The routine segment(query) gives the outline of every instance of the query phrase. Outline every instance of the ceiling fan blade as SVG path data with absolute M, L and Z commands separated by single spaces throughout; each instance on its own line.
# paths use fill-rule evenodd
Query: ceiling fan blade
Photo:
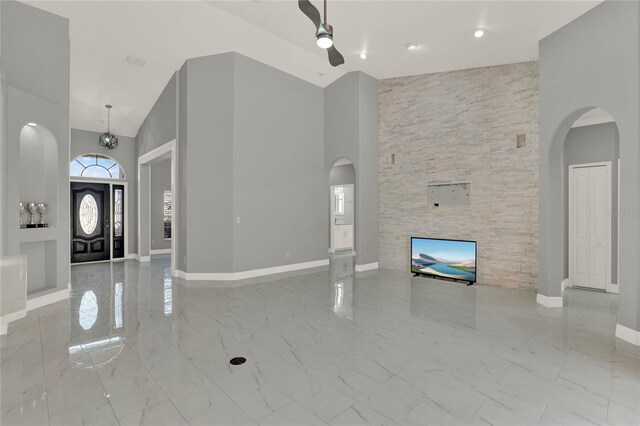
M 327 49 L 330 64 L 335 67 L 340 65 L 344 63 L 345 61 L 343 56 L 338 51 L 333 44 L 332 46 Z
M 315 27 L 316 31 L 322 26 L 322 22 L 321 18 L 320 13 L 316 7 L 308 0 L 298 0 L 298 4 L 300 9 L 313 23 Z

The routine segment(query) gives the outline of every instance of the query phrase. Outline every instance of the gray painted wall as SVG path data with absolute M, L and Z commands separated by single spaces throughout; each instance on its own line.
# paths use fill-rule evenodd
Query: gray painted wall
M 150 236 L 151 240 L 150 245 L 151 250 L 171 249 L 171 240 L 164 238 L 164 191 L 171 191 L 171 160 L 167 159 L 160 162 L 150 165 L 150 223 Z
M 327 259 L 328 243 L 321 236 L 326 236 L 327 222 L 326 185 L 323 159 L 324 149 L 323 126 L 324 117 L 323 90 L 314 85 L 241 55 L 234 54 L 234 62 L 233 209 L 233 217 L 241 217 L 241 223 L 234 223 L 234 272 Z
M 70 161 L 79 156 L 85 154 L 96 153 L 106 155 L 116 160 L 124 170 L 128 189 L 128 193 L 126 197 L 127 208 L 128 232 L 127 238 L 128 254 L 134 254 L 137 252 L 137 169 L 136 142 L 134 138 L 123 136 L 118 136 L 119 140 L 119 145 L 115 150 L 107 151 L 98 146 L 98 137 L 103 132 L 97 132 L 75 129 L 71 129 L 70 136 Z
M 184 167 L 187 156 L 188 139 L 187 126 L 187 80 L 188 74 L 187 72 L 188 62 L 185 62 L 177 74 L 178 85 L 177 124 L 177 158 L 176 185 L 178 193 L 178 199 L 174 200 L 174 204 L 177 226 L 180 231 L 177 235 L 173 233 L 177 239 L 176 243 L 174 247 L 176 259 L 176 266 L 180 271 L 187 271 L 186 257 L 187 249 L 187 202 L 189 198 L 188 191 L 188 168 Z
M 7 145 L 7 86 L 4 68 L 2 65 L 2 32 L 0 28 L 0 165 L 2 165 L 0 172 L 0 200 L 6 200 L 6 191 L 7 171 L 5 166 Z M 3 236 L 6 235 L 6 216 L 3 208 L 0 205 L 0 232 Z M 5 255 L 5 238 L 0 236 L 0 256 Z M 0 24 L 2 21 L 2 7 L 0 7 Z
M 358 265 L 370 264 L 378 261 L 378 121 L 377 80 L 361 72 L 351 72 L 343 76 L 325 88 L 325 120 L 324 124 L 325 134 L 325 169 L 328 180 L 331 167 L 339 158 L 346 158 L 352 162 L 356 171 L 355 239 L 356 261 Z
M 565 193 L 568 195 L 568 169 L 569 165 L 608 161 L 612 163 L 612 210 L 617 210 L 618 196 L 618 179 L 619 137 L 617 127 L 613 122 L 595 125 L 572 128 L 568 134 L 564 146 L 564 171 Z M 612 215 L 612 251 L 611 274 L 612 283 L 617 284 L 618 242 L 618 219 L 616 215 Z M 567 195 L 564 200 L 565 218 L 565 244 L 568 249 L 568 199 Z M 565 251 L 564 269 L 565 277 L 568 277 L 569 269 L 568 250 Z
M 355 169 L 353 165 L 343 165 L 339 166 L 335 166 L 331 168 L 329 178 L 329 186 L 340 185 L 355 184 L 356 180 L 356 174 Z
M 167 84 L 146 118 L 141 125 L 136 136 L 137 150 L 137 157 L 141 156 L 166 143 L 176 139 L 177 131 L 177 117 L 176 113 L 177 103 L 177 73 L 174 73 Z
M 640 69 L 640 37 L 639 33 L 640 9 L 639 2 L 606 1 L 546 38 L 540 42 L 540 200 L 539 291 L 543 296 L 560 297 L 560 284 L 564 276 L 564 204 L 565 191 L 562 153 L 565 140 L 573 121 L 592 107 L 602 107 L 614 117 L 619 131 L 621 166 L 621 210 L 636 213 L 639 207 L 640 159 L 639 139 L 640 93 L 639 79 Z M 631 329 L 640 330 L 640 294 L 638 288 L 640 257 L 638 243 L 640 238 L 638 215 L 630 214 L 619 218 L 620 229 L 618 323 Z
M 13 0 L 2 0 L 2 41 L 3 71 L 8 84 L 14 87 L 36 95 L 56 104 L 68 107 L 69 103 L 69 61 L 70 57 L 69 40 L 69 24 L 67 19 Z
M 185 273 L 233 272 L 233 132 L 233 90 L 233 54 L 222 54 L 187 60 L 186 69 L 186 91 L 180 91 L 180 96 L 186 96 L 186 115 L 180 114 L 179 132 L 186 132 L 186 138 L 180 138 L 179 144 L 187 143 L 185 154 L 180 151 L 178 168 L 184 170 L 186 177 L 186 189 L 179 194 L 179 202 L 187 201 L 180 211 L 184 213 L 185 227 L 179 229 L 185 234 L 186 252 Z
M 333 95 L 337 114 L 331 110 L 334 121 L 329 125 L 325 121 L 327 95 L 322 89 L 236 53 L 189 59 L 172 79 L 141 127 L 137 138 L 138 156 L 170 140 L 176 131 L 178 151 L 178 201 L 176 207 L 178 218 L 177 265 L 180 270 L 191 273 L 235 272 L 326 259 L 328 244 L 328 186 L 330 166 L 341 156 L 364 164 L 364 195 L 361 202 L 367 206 L 362 243 L 371 246 L 360 254 L 364 263 L 377 262 L 377 81 L 361 73 L 351 73 L 345 80 L 347 93 L 341 93 L 341 84 L 334 86 Z M 329 128 L 335 137 L 329 143 L 325 133 Z M 340 117 L 345 105 L 349 105 L 348 116 Z M 176 126 L 164 124 L 176 117 Z M 334 161 L 327 162 L 327 149 Z M 257 251 L 259 256 L 246 256 Z
M 139 157 L 173 140 L 178 140 L 178 83 L 179 75 L 177 71 L 172 76 L 165 87 L 149 113 L 141 125 L 136 136 L 136 165 Z M 185 257 L 186 249 L 184 245 L 180 246 L 180 239 L 184 240 L 185 235 L 178 235 L 179 240 L 175 252 L 178 268 L 184 270 L 183 264 Z M 141 172 L 140 187 L 136 189 L 144 194 L 151 190 L 147 172 L 150 166 L 144 166 Z M 138 255 L 146 255 L 146 247 L 151 247 L 152 236 L 141 233 L 141 251 L 145 252 Z M 139 213 L 142 220 L 149 220 L 149 204 L 141 204 Z M 186 221 L 186 214 L 183 218 L 178 214 L 177 221 Z M 186 185 L 187 179 L 178 179 L 178 183 L 182 182 L 182 186 Z M 178 164 L 177 173 L 180 174 L 180 168 Z M 180 210 L 180 205 L 176 205 L 176 210 Z M 178 152 L 181 148 L 177 141 Z
M 21 3 L 10 1 L 1 1 L 0 6 L 2 11 L 0 22 L 3 84 L 3 100 L 6 104 L 6 112 L 3 116 L 3 162 L 0 166 L 3 170 L 2 193 L 4 222 L 2 232 L 4 254 L 8 255 L 29 253 L 28 266 L 30 273 L 45 280 L 44 285 L 49 288 L 66 289 L 69 281 L 69 222 L 63 218 L 69 218 L 69 197 L 68 174 L 69 150 L 69 23 L 66 19 Z M 50 203 L 47 214 L 54 225 L 46 231 L 48 242 L 25 243 L 26 234 L 19 229 L 16 207 L 21 200 L 20 185 L 12 184 L 20 181 L 20 139 L 22 130 L 28 121 L 40 124 L 34 130 L 42 138 L 55 142 L 57 161 L 50 161 L 50 181 L 55 182 L 46 191 L 46 202 Z

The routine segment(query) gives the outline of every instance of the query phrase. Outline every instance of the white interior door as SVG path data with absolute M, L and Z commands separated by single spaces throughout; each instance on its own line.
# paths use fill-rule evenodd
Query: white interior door
M 590 279 L 590 266 L 589 268 L 590 246 L 589 233 L 590 229 L 589 220 L 589 213 L 590 209 L 589 202 L 589 168 L 579 168 L 573 170 L 573 207 L 570 211 L 569 221 L 573 231 L 573 268 L 572 285 L 589 287 Z
M 571 166 L 569 173 L 569 210 L 570 280 L 572 285 L 596 289 L 606 290 L 610 278 L 611 252 L 611 217 L 609 213 L 611 206 L 611 186 L 610 163 L 599 163 L 593 165 Z

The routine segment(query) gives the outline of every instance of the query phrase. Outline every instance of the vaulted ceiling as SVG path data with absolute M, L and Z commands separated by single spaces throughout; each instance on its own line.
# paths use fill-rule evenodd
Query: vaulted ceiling
M 328 22 L 333 25 L 335 44 L 345 57 L 346 63 L 338 68 L 329 66 L 324 51 L 316 47 L 313 24 L 298 10 L 297 0 L 177 1 L 51 1 L 25 1 L 32 5 L 70 19 L 71 57 L 71 127 L 100 132 L 106 125 L 105 104 L 112 104 L 112 131 L 119 135 L 135 136 L 139 127 L 174 71 L 188 58 L 232 51 L 238 52 L 320 86 L 324 87 L 346 72 L 361 70 L 379 79 L 533 60 L 538 56 L 538 41 L 595 6 L 601 1 L 363 1 L 328 0 Z M 475 39 L 472 33 L 478 27 L 488 30 L 483 38 Z M 410 42 L 419 46 L 413 50 L 405 48 Z M 369 56 L 364 60 L 358 57 L 363 50 Z M 321 10 L 322 4 L 317 0 L 311 0 Z

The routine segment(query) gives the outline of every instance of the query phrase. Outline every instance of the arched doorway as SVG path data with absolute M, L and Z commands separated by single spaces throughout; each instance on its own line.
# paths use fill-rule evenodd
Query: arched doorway
M 538 294 L 538 302 L 548 307 L 563 307 L 562 290 L 570 286 L 617 293 L 618 287 L 618 187 L 620 148 L 620 135 L 613 116 L 603 109 L 595 107 L 587 107 L 576 110 L 561 122 L 554 135 L 548 159 L 548 170 L 541 169 L 540 207 L 541 247 L 552 247 L 540 253 L 540 279 L 548 279 L 546 275 L 562 277 L 554 281 L 558 287 L 548 295 Z
M 618 128 L 612 116 L 600 107 L 588 111 L 575 120 L 564 141 L 563 148 L 564 184 L 564 216 L 565 224 L 564 247 L 564 273 L 567 280 L 564 286 L 618 293 L 618 207 L 618 167 L 620 154 Z
M 356 172 L 353 163 L 347 159 L 343 158 L 335 161 L 329 173 L 329 253 L 342 253 L 355 251 L 355 237 L 356 205 L 355 198 Z

